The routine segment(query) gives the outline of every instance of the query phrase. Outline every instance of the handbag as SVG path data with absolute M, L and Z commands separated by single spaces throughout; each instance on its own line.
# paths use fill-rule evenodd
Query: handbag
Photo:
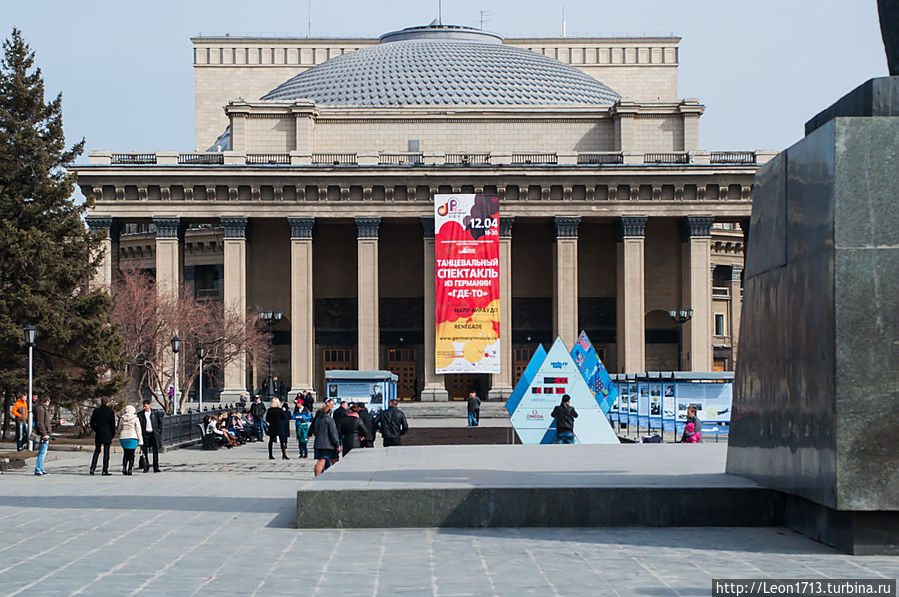
M 148 462 L 146 457 L 142 452 L 139 458 L 138 468 L 144 469 L 148 468 Z

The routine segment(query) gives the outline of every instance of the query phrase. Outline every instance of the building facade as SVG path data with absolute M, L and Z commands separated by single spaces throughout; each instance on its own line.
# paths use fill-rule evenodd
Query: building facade
M 83 193 L 95 199 L 88 225 L 107 232 L 107 257 L 96 284 L 109 284 L 120 266 L 153 270 L 159 292 L 176 293 L 182 280 L 190 283 L 193 291 L 233 309 L 279 309 L 285 317 L 273 327 L 275 372 L 295 390 L 320 390 L 325 369 L 390 369 L 400 376 L 400 397 L 432 400 L 464 397 L 472 387 L 493 398 L 507 397 L 538 342 L 548 344 L 559 334 L 570 345 L 584 328 L 612 371 L 732 369 L 739 326 L 744 233 L 748 229 L 754 173 L 773 153 L 754 151 L 702 151 L 699 146 L 700 102 L 677 97 L 678 38 L 508 39 L 470 28 L 433 25 L 395 31 L 376 40 L 322 39 L 195 38 L 196 151 L 144 153 L 91 152 L 89 164 L 75 167 Z M 501 198 L 502 372 L 488 377 L 434 374 L 434 266 L 433 195 L 440 193 L 492 193 Z M 260 376 L 241 361 L 223 371 L 225 396 L 259 386 Z M 681 326 L 670 318 L 669 309 L 691 308 L 694 316 Z

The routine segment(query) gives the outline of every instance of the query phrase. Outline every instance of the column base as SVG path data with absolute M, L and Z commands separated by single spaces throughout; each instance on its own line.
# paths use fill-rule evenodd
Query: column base
M 220 403 L 238 403 L 242 393 L 247 392 L 249 396 L 247 400 L 248 405 L 252 400 L 252 396 L 245 388 L 225 388 L 220 394 Z
M 507 401 L 511 395 L 514 389 L 510 386 L 502 386 L 491 388 L 488 392 L 488 401 Z
M 448 392 L 442 387 L 439 386 L 435 387 L 427 387 L 422 390 L 420 400 L 423 402 L 433 402 L 442 401 L 440 402 L 448 401 L 449 397 Z

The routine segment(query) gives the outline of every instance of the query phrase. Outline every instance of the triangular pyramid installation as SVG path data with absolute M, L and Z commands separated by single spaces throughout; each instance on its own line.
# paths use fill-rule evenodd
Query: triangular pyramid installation
M 618 394 L 617 390 L 585 331 L 582 331 L 572 350 L 571 355 L 589 387 L 593 391 L 595 399 L 604 414 L 608 414 Z
M 551 412 L 560 402 L 563 395 L 569 394 L 572 405 L 580 416 L 575 420 L 575 442 L 586 444 L 617 444 L 619 441 L 595 398 L 561 338 L 557 338 L 550 350 L 538 364 L 540 350 L 534 355 L 526 370 L 530 375 L 523 375 L 513 393 L 517 401 L 510 406 L 511 398 L 506 404 L 511 413 L 511 421 L 522 442 L 526 444 L 554 443 L 556 438 L 555 427 Z
M 513 414 L 525 393 L 528 389 L 538 370 L 545 359 L 547 353 L 542 344 L 540 344 L 532 356 L 520 379 L 506 403 L 506 408 L 510 415 Z

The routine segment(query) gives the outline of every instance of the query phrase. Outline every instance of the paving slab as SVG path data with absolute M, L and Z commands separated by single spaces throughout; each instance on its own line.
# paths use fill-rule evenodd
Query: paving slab
M 0 570 L 3 595 L 142 595 L 327 595 L 331 596 L 454 595 L 710 595 L 711 577 L 792 576 L 896 578 L 899 574 L 899 557 L 849 556 L 782 528 L 429 528 L 296 530 L 295 525 L 296 489 L 311 478 L 312 460 L 268 461 L 264 446 L 252 444 L 228 451 L 182 450 L 165 454 L 160 474 L 103 477 L 87 475 L 90 454 L 74 454 L 48 463 L 48 477 L 34 477 L 30 471 L 0 474 Z M 320 479 L 328 477 L 353 461 L 352 453 Z M 704 458 L 692 450 L 683 452 L 686 461 Z M 637 451 L 651 446 L 630 446 Z

